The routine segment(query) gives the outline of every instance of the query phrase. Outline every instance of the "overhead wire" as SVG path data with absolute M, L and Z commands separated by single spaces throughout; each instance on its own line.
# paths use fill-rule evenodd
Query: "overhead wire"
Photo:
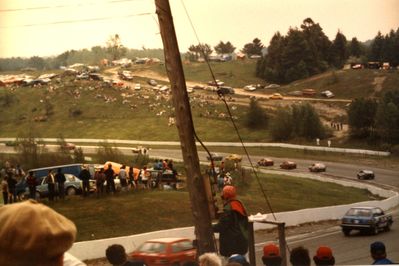
M 104 2 L 99 1 L 93 2 L 81 2 L 74 4 L 60 5 L 46 6 L 28 7 L 20 8 L 0 9 L 0 13 L 3 12 L 12 12 L 27 11 L 31 11 L 47 9 L 67 8 L 71 7 L 90 6 L 101 4 L 114 4 L 126 2 L 140 1 L 144 1 L 142 0 L 112 0 Z
M 210 72 L 213 81 L 217 88 L 217 93 L 219 97 L 224 103 L 230 119 L 233 125 L 235 131 L 239 139 L 254 174 L 263 196 L 273 217 L 276 222 L 277 220 L 274 212 L 270 202 L 267 196 L 257 173 L 250 157 L 247 149 L 240 134 L 237 126 L 234 120 L 230 109 L 217 81 L 215 75 L 211 66 L 209 62 L 208 56 L 204 53 L 203 47 L 200 40 L 189 14 L 183 0 L 181 2 L 193 31 L 199 44 L 200 49 L 203 56 Z
M 58 21 L 41 23 L 25 24 L 21 25 L 5 26 L 0 26 L 0 29 L 11 28 L 26 27 L 45 26 L 52 25 L 67 24 L 71 24 L 85 22 L 102 21 L 116 19 L 121 19 L 140 16 L 152 15 L 152 13 L 139 13 L 137 14 L 132 14 L 121 16 L 116 17 L 116 16 L 101 17 L 95 18 L 82 19 L 74 20 L 70 20 Z

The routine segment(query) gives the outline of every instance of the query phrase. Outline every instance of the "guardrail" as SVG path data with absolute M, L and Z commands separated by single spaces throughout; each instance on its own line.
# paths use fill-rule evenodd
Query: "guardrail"
M 282 143 L 255 143 L 249 142 L 244 144 L 247 147 L 275 147 L 295 149 L 308 150 L 331 152 L 346 153 L 369 155 L 382 156 L 389 156 L 391 152 L 383 151 L 378 151 L 362 149 L 353 149 L 333 147 L 319 146 L 302 145 Z M 150 141 L 128 140 L 102 139 L 75 139 L 69 138 L 64 140 L 68 142 L 93 143 L 97 143 L 104 142 L 118 144 L 145 145 L 153 145 L 176 146 L 180 146 L 180 142 L 176 141 Z M 242 144 L 234 142 L 203 142 L 207 146 L 239 147 Z M 56 138 L 44 138 L 40 140 L 47 142 L 56 142 L 60 140 Z M 15 141 L 15 138 L 0 138 L 0 142 Z M 201 144 L 196 143 L 197 147 Z

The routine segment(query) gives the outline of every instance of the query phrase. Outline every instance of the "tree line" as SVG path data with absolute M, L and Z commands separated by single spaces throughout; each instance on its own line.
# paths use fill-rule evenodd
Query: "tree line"
M 294 138 L 302 138 L 310 140 L 313 140 L 317 138 L 322 139 L 326 138 L 328 135 L 328 131 L 322 123 L 318 114 L 314 107 L 308 103 L 296 104 L 289 107 L 279 107 L 272 115 L 262 108 L 255 99 L 251 99 L 248 112 L 247 113 L 244 120 L 245 126 L 251 129 L 269 129 L 270 135 L 274 141 L 285 141 Z
M 370 45 L 366 45 L 358 41 L 356 37 L 352 38 L 349 42 L 341 31 L 338 31 L 334 40 L 330 41 L 323 31 L 322 27 L 310 18 L 306 18 L 300 26 L 300 28 L 290 28 L 285 36 L 277 32 L 273 36 L 268 47 L 268 51 L 266 56 L 259 60 L 256 69 L 256 76 L 263 78 L 271 82 L 282 83 L 288 83 L 298 79 L 302 79 L 316 74 L 321 73 L 330 68 L 342 68 L 345 63 L 365 63 L 369 61 L 388 62 L 395 67 L 399 65 L 399 27 L 396 31 L 392 30 L 389 34 L 383 36 L 379 31 L 376 37 L 372 40 Z
M 147 49 L 144 47 L 141 49 L 129 49 L 124 47 L 118 34 L 116 34 L 109 37 L 109 38 L 106 42 L 105 46 L 94 46 L 89 49 L 71 50 L 66 51 L 56 56 L 46 57 L 33 56 L 29 58 L 16 57 L 8 58 L 0 58 L 0 71 L 12 71 L 30 68 L 38 70 L 57 69 L 61 66 L 67 66 L 76 63 L 82 63 L 90 65 L 96 65 L 100 64 L 101 60 L 106 59 L 111 61 L 125 57 L 130 58 L 143 57 L 164 59 L 163 49 Z
M 378 102 L 376 99 L 368 98 L 358 98 L 352 101 L 348 110 L 348 121 L 350 129 L 350 134 L 352 138 L 359 139 L 366 139 L 372 142 L 382 142 L 390 146 L 399 144 L 399 89 L 386 92 L 382 98 Z

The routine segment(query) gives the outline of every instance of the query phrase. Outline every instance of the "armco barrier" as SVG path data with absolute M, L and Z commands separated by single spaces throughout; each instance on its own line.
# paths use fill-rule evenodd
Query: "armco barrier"
M 258 143 L 249 142 L 245 143 L 245 147 L 275 147 L 295 149 L 306 150 L 311 150 L 329 152 L 333 152 L 346 153 L 366 155 L 383 156 L 389 156 L 391 152 L 359 149 L 350 149 L 334 147 L 322 146 L 312 146 L 283 143 Z M 128 140 L 102 139 L 68 139 L 70 138 L 64 140 L 68 142 L 89 143 L 97 143 L 104 142 L 116 144 L 143 145 L 147 145 L 180 146 L 180 142 L 174 141 L 150 141 Z M 207 146 L 214 146 L 237 147 L 241 147 L 242 143 L 232 142 L 203 142 Z M 42 138 L 43 141 L 48 142 L 53 142 L 57 143 L 60 139 L 52 138 Z M 0 142 L 14 141 L 16 138 L 0 138 Z M 200 146 L 201 144 L 197 142 L 195 145 Z
M 386 210 L 399 205 L 399 193 L 389 190 L 387 190 L 364 183 L 347 181 L 311 175 L 307 174 L 289 173 L 284 172 L 285 175 L 294 175 L 299 177 L 315 179 L 326 182 L 331 182 L 347 186 L 367 189 L 372 193 L 387 198 L 380 201 L 369 201 L 350 204 L 326 207 L 306 209 L 288 212 L 275 213 L 278 221 L 284 221 L 287 226 L 293 226 L 309 222 L 340 219 L 349 208 L 355 206 L 378 206 Z M 78 242 L 76 242 L 68 252 L 82 260 L 93 259 L 105 257 L 105 251 L 108 246 L 116 243 L 124 246 L 127 252 L 131 252 L 139 245 L 145 241 L 151 239 L 165 237 L 184 237 L 194 239 L 194 227 L 179 228 L 152 232 L 115 238 Z M 274 226 L 268 224 L 254 223 L 254 230 L 270 228 Z M 264 172 L 271 172 L 276 173 L 276 171 L 269 170 Z M 267 219 L 272 221 L 272 216 Z

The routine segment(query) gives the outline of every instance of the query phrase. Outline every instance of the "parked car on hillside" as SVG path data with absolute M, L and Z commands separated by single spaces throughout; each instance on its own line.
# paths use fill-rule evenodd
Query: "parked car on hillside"
M 274 165 L 274 161 L 271 159 L 267 158 L 263 158 L 261 159 L 256 163 L 260 166 L 272 166 Z
M 187 262 L 195 262 L 196 258 L 196 249 L 193 245 L 192 241 L 188 239 L 184 238 L 161 238 L 157 239 L 148 240 L 141 245 L 135 250 L 128 255 L 130 259 L 143 261 L 147 266 L 168 265 L 182 265 Z
M 391 226 L 393 222 L 392 216 L 385 214 L 381 208 L 377 207 L 353 207 L 347 211 L 341 220 L 341 225 L 342 231 L 345 236 L 349 236 L 352 230 L 357 230 L 363 232 L 368 232 L 374 234 L 378 234 L 378 232 L 384 230 L 389 231 Z
M 218 91 L 222 94 L 224 95 L 229 94 L 235 94 L 235 92 L 233 88 L 228 86 L 223 86 L 219 87 Z
M 326 170 L 326 165 L 322 163 L 315 163 L 313 164 L 308 168 L 310 172 L 325 172 Z
M 302 91 L 302 95 L 305 96 L 314 96 L 316 95 L 316 91 L 313 89 L 303 89 Z
M 268 98 L 271 99 L 283 99 L 283 96 L 279 93 L 274 93 Z
M 325 97 L 328 98 L 333 98 L 335 96 L 331 91 L 327 90 L 323 91 L 320 93 L 320 94 Z
M 374 179 L 375 177 L 375 175 L 373 171 L 369 170 L 360 170 L 357 174 L 357 178 L 360 179 Z
M 285 169 L 296 169 L 297 167 L 296 163 L 291 161 L 284 161 L 280 164 L 280 168 Z

